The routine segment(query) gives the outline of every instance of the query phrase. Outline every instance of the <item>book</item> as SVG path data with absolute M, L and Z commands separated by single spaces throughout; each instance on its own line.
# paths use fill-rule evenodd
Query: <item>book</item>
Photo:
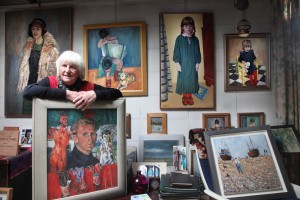
M 193 185 L 191 176 L 188 174 L 184 174 L 175 172 L 171 172 L 170 177 L 171 184 L 172 186 L 187 187 L 191 187 Z
M 195 93 L 193 94 L 201 100 L 205 100 L 204 99 L 206 96 L 208 92 L 208 88 L 205 87 L 200 85 L 199 83 L 199 89 L 197 93 Z
M 140 194 L 136 195 L 132 195 L 130 200 L 151 200 L 151 199 L 148 194 Z
M 175 187 L 171 185 L 170 178 L 170 174 L 168 173 L 166 174 L 161 174 L 160 186 L 160 190 L 161 192 L 170 193 L 189 193 L 193 192 L 198 193 L 200 192 L 200 190 L 198 186 L 197 179 L 196 181 L 195 177 L 192 177 L 192 183 L 193 183 L 192 187 Z

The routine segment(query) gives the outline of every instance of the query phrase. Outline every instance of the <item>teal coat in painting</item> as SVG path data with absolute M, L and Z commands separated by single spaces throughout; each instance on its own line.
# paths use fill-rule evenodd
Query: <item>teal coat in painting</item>
M 175 63 L 179 63 L 181 66 L 181 72 L 178 72 L 177 76 L 176 93 L 181 95 L 182 94 L 190 94 L 197 93 L 199 88 L 198 77 L 198 73 L 196 70 L 196 63 L 200 63 L 201 61 L 201 56 L 199 42 L 198 38 L 196 36 L 188 37 L 187 37 L 180 35 L 176 38 L 175 46 L 174 49 L 173 60 Z

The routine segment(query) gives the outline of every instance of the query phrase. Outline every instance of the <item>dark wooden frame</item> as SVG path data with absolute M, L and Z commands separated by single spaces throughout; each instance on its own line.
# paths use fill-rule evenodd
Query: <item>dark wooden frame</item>
M 205 128 L 213 129 L 213 127 L 207 126 L 210 124 L 208 124 L 211 119 L 215 119 L 220 118 L 224 120 L 224 126 L 222 126 L 219 128 L 229 127 L 231 126 L 230 119 L 230 113 L 203 113 L 202 116 L 202 127 Z

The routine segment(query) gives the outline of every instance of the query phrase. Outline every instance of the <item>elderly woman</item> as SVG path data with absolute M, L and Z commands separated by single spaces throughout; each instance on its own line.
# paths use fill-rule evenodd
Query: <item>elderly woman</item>
M 66 99 L 74 103 L 77 109 L 84 110 L 96 100 L 114 100 L 122 97 L 122 93 L 118 89 L 110 88 L 106 88 L 102 86 L 83 80 L 85 76 L 85 69 L 82 57 L 78 54 L 72 51 L 64 51 L 59 57 L 56 62 L 56 66 L 58 71 L 58 76 L 49 76 L 36 83 L 31 84 L 26 87 L 23 94 L 24 98 L 30 100 L 34 97 L 45 99 Z

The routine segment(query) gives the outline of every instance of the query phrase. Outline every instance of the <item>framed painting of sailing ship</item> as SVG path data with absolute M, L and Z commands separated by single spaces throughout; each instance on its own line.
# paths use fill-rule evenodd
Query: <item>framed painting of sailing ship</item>
M 280 126 L 271 126 L 272 133 L 275 139 L 275 141 L 280 152 L 283 153 L 300 153 L 300 137 L 295 128 L 293 125 L 282 125 Z
M 250 113 L 238 113 L 238 127 L 242 128 L 245 127 L 253 127 L 258 126 L 265 125 L 265 114 L 262 112 L 254 112 Z
M 208 131 L 204 133 L 208 153 L 210 169 L 214 187 L 214 191 L 225 198 L 244 200 L 248 199 L 252 200 L 278 198 L 295 197 L 294 191 L 291 186 L 284 167 L 277 147 L 272 134 L 270 126 L 260 126 L 260 127 L 228 129 L 216 131 Z
M 125 99 L 121 98 L 114 101 L 109 101 L 95 102 L 83 111 L 76 109 L 73 103 L 65 101 L 54 101 L 38 99 L 34 99 L 33 104 L 33 129 L 37 134 L 33 134 L 32 147 L 33 145 L 33 161 L 32 165 L 33 181 L 33 199 L 56 199 L 60 198 L 75 199 L 109 199 L 127 194 L 126 193 L 126 161 L 125 116 Z
M 216 129 L 220 129 L 226 127 L 230 127 L 230 113 L 203 113 L 202 116 L 202 124 L 203 128 Z

